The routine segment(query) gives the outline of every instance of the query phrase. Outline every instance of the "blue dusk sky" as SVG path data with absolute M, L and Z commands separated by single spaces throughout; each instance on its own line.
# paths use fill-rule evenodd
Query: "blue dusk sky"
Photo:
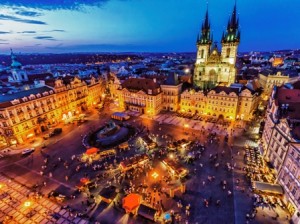
M 55 53 L 70 52 L 105 52 L 109 51 L 116 52 L 130 51 L 135 52 L 196 52 L 196 37 L 200 29 L 206 10 L 206 0 L 0 0 L 0 53 L 8 54 L 11 47 L 16 52 L 30 53 L 35 52 L 51 52 Z M 237 0 L 237 9 L 240 19 L 241 41 L 239 51 L 263 51 L 285 49 L 299 49 L 300 31 L 299 27 L 300 15 L 299 11 L 300 5 L 300 0 Z M 221 35 L 226 26 L 234 5 L 234 0 L 208 0 L 208 6 L 211 25 L 215 41 L 220 42 Z

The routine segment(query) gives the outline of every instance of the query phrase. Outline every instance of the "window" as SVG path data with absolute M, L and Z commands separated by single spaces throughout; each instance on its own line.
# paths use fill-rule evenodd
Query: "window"
M 230 56 L 230 48 L 227 48 L 226 51 L 226 58 L 229 58 Z
M 292 190 L 292 194 L 295 196 L 297 191 L 297 187 L 295 185 Z

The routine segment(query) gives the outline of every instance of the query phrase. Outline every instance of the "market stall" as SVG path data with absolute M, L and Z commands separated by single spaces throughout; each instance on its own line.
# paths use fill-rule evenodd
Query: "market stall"
M 137 208 L 140 206 L 142 198 L 139 194 L 132 194 L 134 193 L 130 194 L 123 198 L 123 208 L 125 209 L 126 213 L 136 213 Z

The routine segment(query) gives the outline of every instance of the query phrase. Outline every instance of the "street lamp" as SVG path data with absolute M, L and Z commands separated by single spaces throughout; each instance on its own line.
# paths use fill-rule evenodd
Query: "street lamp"
M 31 206 L 31 202 L 29 201 L 25 201 L 24 206 L 26 207 L 30 207 Z
M 154 172 L 151 176 L 155 179 L 158 178 L 159 174 L 158 176 L 158 173 Z

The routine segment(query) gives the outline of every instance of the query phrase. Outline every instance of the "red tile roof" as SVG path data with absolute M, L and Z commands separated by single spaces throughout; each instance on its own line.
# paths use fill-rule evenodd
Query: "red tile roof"
M 161 92 L 160 89 L 160 85 L 152 80 L 152 79 L 134 78 L 129 78 L 122 83 L 122 87 L 128 89 L 129 91 L 131 90 L 135 90 L 137 91 L 142 90 L 146 93 L 148 93 L 148 90 L 152 90 L 152 94 L 157 94 Z

